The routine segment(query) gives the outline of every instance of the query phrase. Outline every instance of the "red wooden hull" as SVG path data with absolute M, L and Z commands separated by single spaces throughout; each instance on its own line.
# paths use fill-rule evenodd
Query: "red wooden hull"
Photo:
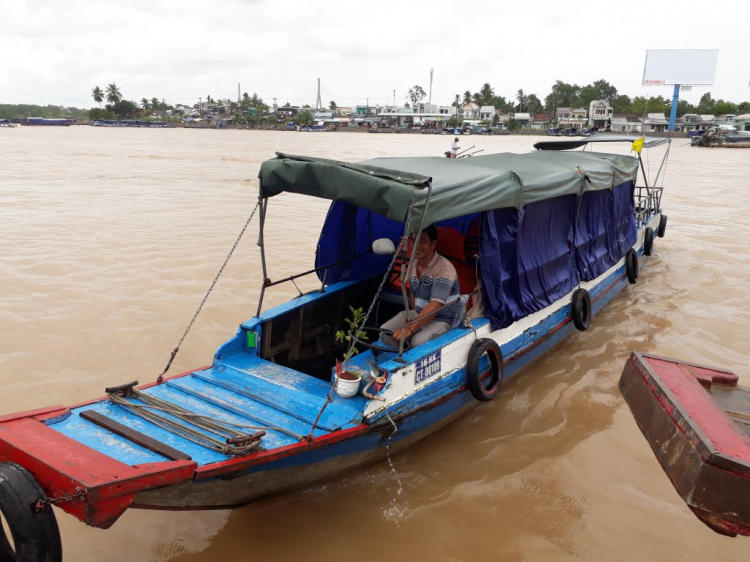
M 697 517 L 716 532 L 729 536 L 750 535 L 750 397 L 750 389 L 738 386 L 738 377 L 729 371 L 689 364 L 675 360 L 633 352 L 626 364 L 618 385 L 638 424 L 665 472 L 680 495 Z

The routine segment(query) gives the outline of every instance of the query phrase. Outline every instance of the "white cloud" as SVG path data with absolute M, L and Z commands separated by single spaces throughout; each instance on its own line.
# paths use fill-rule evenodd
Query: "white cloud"
M 441 0 L 408 3 L 385 0 L 365 5 L 337 0 L 316 4 L 301 2 L 281 4 L 268 1 L 219 0 L 209 3 L 192 0 L 142 0 L 86 2 L 82 0 L 3 0 L 4 24 L 0 32 L 0 103 L 59 103 L 89 108 L 91 88 L 116 82 L 128 100 L 155 97 L 194 103 L 199 96 L 235 98 L 238 81 L 247 92 L 294 103 L 314 103 L 317 77 L 321 77 L 324 103 L 334 99 L 341 105 L 392 101 L 394 88 L 397 102 L 403 102 L 409 87 L 418 84 L 429 90 L 429 70 L 434 67 L 433 101 L 449 103 L 457 92 L 475 91 L 488 81 L 501 96 L 513 97 L 518 89 L 544 97 L 556 79 L 583 85 L 603 77 L 627 95 L 671 95 L 671 88 L 644 88 L 640 84 L 646 48 L 719 48 L 721 57 L 712 96 L 737 101 L 749 100 L 750 40 L 741 18 L 725 16 L 745 10 L 742 0 L 726 1 L 714 16 L 703 2 L 651 2 L 646 13 L 637 7 L 590 0 L 581 0 L 573 6 L 542 0 L 523 5 L 459 5 Z M 707 89 L 696 88 L 684 97 L 694 103 Z M 721 33 L 706 33 L 717 23 Z M 685 17 L 693 13 L 704 13 L 706 17 Z

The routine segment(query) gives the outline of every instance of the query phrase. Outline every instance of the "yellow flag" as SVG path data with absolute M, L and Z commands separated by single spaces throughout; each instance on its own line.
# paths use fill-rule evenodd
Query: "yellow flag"
M 633 142 L 631 148 L 631 150 L 636 152 L 641 153 L 644 144 L 645 138 L 646 137 L 641 137 Z

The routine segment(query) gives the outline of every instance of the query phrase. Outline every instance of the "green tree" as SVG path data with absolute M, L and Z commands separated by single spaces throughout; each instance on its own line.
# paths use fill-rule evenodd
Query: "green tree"
M 609 99 L 609 103 L 613 109 L 613 113 L 633 113 L 633 106 L 631 98 L 629 96 L 622 94 Z
M 113 104 L 119 103 L 122 99 L 122 94 L 120 90 L 115 83 L 110 83 L 107 87 L 106 93 L 107 91 L 106 97 L 107 101 Z
M 92 89 L 92 96 L 95 102 L 99 104 L 99 105 L 101 109 L 101 103 L 104 99 L 104 92 L 98 87 L 100 86 L 96 86 L 96 87 Z
M 495 94 L 494 90 L 489 83 L 485 83 L 480 89 L 477 103 L 481 106 L 490 104 Z
M 701 96 L 698 106 L 697 110 L 699 114 L 714 114 L 714 109 L 716 102 L 712 97 L 710 92 L 707 92 Z
M 558 79 L 553 86 L 549 95 L 545 99 L 545 107 L 550 113 L 554 113 L 558 107 L 577 107 L 579 104 L 579 97 L 581 88 L 578 85 L 565 83 Z
M 153 97 L 151 100 L 150 104 L 151 108 L 153 111 L 157 111 L 161 109 L 163 109 L 162 106 L 163 105 L 157 97 Z
M 514 111 L 515 107 L 513 103 L 509 101 L 503 96 L 493 96 L 489 103 L 484 105 L 490 105 L 506 113 L 510 113 Z
M 126 119 L 134 118 L 140 111 L 139 106 L 134 102 L 126 100 L 122 100 L 115 103 L 106 105 L 106 110 L 114 113 L 116 117 Z
M 506 121 L 505 126 L 508 130 L 512 132 L 521 129 L 521 124 L 517 120 L 513 118 L 510 118 Z
M 619 94 L 617 88 L 612 85 L 607 81 L 603 79 L 601 79 L 594 82 L 591 87 L 597 90 L 598 94 L 598 99 L 607 100 L 611 104 L 610 100 L 611 100 Z
M 148 111 L 149 110 L 151 106 L 148 99 L 146 98 L 142 98 L 140 106 L 146 111 Z
M 492 119 L 492 125 L 493 127 L 497 127 L 499 123 L 499 115 L 496 113 L 495 113 Z
M 524 94 L 524 92 L 521 88 L 517 92 L 515 100 L 519 103 L 516 106 L 517 111 L 522 112 L 526 112 L 528 108 L 529 100 L 528 96 Z
M 603 99 L 599 90 L 591 85 L 587 85 L 589 86 L 582 87 L 578 96 L 577 105 L 584 108 L 588 110 L 591 102 L 594 101 Z
M 691 104 L 685 100 L 679 100 L 678 105 L 677 115 L 682 116 L 689 113 L 696 113 L 696 107 Z
M 252 96 L 250 101 L 252 107 L 258 107 L 264 105 L 263 99 L 262 98 L 258 96 L 258 94 L 254 92 L 253 96 Z
M 534 94 L 528 94 L 528 100 L 527 111 L 532 114 L 538 113 L 543 109 L 543 105 L 540 99 Z
M 633 99 L 633 112 L 640 116 L 650 113 L 664 113 L 665 115 L 669 113 L 671 103 L 662 96 L 661 95 L 654 97 L 642 97 L 638 96 Z
M 336 111 L 337 109 L 337 105 L 335 101 L 330 101 L 329 104 L 329 109 L 332 111 Z
M 415 107 L 420 101 L 426 97 L 426 94 L 422 87 L 418 85 L 411 87 L 408 92 L 408 96 L 412 103 L 412 106 Z
M 468 90 L 464 92 L 463 97 L 463 103 L 464 105 L 468 104 L 472 102 L 472 96 L 471 92 Z
M 303 126 L 308 126 L 312 124 L 314 119 L 312 112 L 307 109 L 305 109 L 298 114 L 297 119 L 298 123 Z
M 272 115 L 268 117 L 268 124 L 274 127 L 274 128 L 278 125 L 279 121 L 278 117 L 276 115 Z
M 714 108 L 714 114 L 716 115 L 737 114 L 738 110 L 738 105 L 731 102 L 725 101 L 721 99 L 715 103 Z
M 461 103 L 461 98 L 460 94 L 456 94 L 455 97 L 455 98 L 452 104 L 453 107 L 459 107 Z
M 107 109 L 97 108 L 93 108 L 89 110 L 88 116 L 90 121 L 103 120 L 111 120 L 115 119 L 115 114 Z
M 739 114 L 743 114 L 750 113 L 750 102 L 748 101 L 744 101 L 738 104 L 738 112 Z

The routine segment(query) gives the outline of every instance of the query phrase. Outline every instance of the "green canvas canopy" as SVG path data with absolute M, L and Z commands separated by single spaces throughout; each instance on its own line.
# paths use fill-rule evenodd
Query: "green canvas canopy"
M 588 152 L 540 152 L 524 154 L 503 153 L 469 158 L 418 157 L 380 158 L 354 163 L 277 153 L 277 158 L 263 162 L 260 172 L 260 197 L 267 198 L 286 191 L 338 201 L 345 201 L 395 220 L 404 222 L 410 204 L 414 210 L 414 216 L 419 217 L 424 209 L 430 184 L 432 192 L 424 220 L 426 224 L 479 212 L 511 207 L 520 209 L 527 204 L 569 194 L 581 194 L 586 191 L 610 189 L 636 178 L 639 160 L 630 156 Z M 419 221 L 413 221 L 409 229 L 417 231 Z

